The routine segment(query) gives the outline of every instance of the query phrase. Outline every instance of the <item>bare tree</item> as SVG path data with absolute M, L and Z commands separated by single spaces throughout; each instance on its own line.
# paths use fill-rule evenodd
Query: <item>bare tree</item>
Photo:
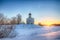
M 0 25 L 4 24 L 4 16 L 1 12 L 0 15 Z
M 0 25 L 5 24 L 20 24 L 21 22 L 21 15 L 19 14 L 18 13 L 16 17 L 12 17 L 11 21 L 9 18 L 8 18 L 3 15 L 5 14 L 0 13 Z M 8 21 L 8 19 L 9 19 L 9 20 Z
M 21 15 L 19 13 L 17 16 L 17 24 L 20 24 L 21 22 Z

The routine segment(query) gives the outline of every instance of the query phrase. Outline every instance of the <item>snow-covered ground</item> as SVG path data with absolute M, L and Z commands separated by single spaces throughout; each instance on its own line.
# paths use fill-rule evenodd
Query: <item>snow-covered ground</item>
M 37 25 L 31 24 L 19 24 L 21 25 L 16 25 L 14 29 L 14 31 L 13 29 L 7 38 L 1 38 L 0 40 L 60 40 L 60 27 L 42 27 Z

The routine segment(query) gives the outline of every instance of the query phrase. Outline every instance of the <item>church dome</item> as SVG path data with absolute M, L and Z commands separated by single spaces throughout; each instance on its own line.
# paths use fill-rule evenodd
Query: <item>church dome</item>
M 31 15 L 31 13 L 28 14 Z

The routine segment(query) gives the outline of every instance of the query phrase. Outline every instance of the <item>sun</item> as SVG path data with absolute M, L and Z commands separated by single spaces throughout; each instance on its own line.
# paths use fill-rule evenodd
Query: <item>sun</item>
M 46 18 L 42 20 L 41 23 L 42 24 L 47 26 L 51 26 L 55 21 L 51 18 Z
M 43 21 L 42 24 L 48 26 L 50 26 L 54 23 L 52 21 L 48 20 L 47 21 Z
M 54 22 L 47 20 L 49 21 L 45 21 L 45 25 L 47 26 L 51 26 L 53 23 Z

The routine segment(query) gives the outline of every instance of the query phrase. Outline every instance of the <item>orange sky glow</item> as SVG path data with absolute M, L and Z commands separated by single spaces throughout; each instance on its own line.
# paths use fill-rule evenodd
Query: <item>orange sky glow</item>
M 53 24 L 60 24 L 60 21 L 56 19 L 52 18 L 47 18 L 49 17 L 42 19 L 40 22 L 42 25 L 46 25 L 49 26 Z M 35 20 L 35 24 L 39 23 L 36 21 Z

